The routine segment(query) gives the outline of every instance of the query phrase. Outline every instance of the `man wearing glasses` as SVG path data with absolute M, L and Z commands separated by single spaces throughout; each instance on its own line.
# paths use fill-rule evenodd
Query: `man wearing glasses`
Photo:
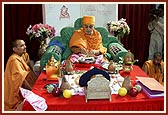
M 79 58 L 77 57 L 81 55 L 79 54 L 84 54 L 86 56 L 90 57 L 94 57 L 102 55 L 103 58 L 103 53 L 104 55 L 107 51 L 107 48 L 104 47 L 102 43 L 102 38 L 100 33 L 96 30 L 95 29 L 94 27 L 95 23 L 95 17 L 93 16 L 84 16 L 82 21 L 83 25 L 83 27 L 78 30 L 74 31 L 74 32 L 70 40 L 69 45 L 69 46 L 71 50 L 75 56 L 73 54 L 73 57 Z M 73 62 L 75 62 L 75 59 L 70 60 Z

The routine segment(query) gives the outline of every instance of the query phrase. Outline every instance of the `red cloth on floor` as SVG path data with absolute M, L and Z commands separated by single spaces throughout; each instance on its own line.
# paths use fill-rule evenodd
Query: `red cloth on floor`
M 36 82 L 32 90 L 33 92 L 46 99 L 46 104 L 47 102 L 48 107 L 47 111 L 163 111 L 164 109 L 164 99 L 163 97 L 159 98 L 148 98 L 146 95 L 143 91 L 139 93 L 138 94 L 136 97 L 132 97 L 128 94 L 124 97 L 114 94 L 112 95 L 112 99 L 111 103 L 108 99 L 93 100 L 95 99 L 89 99 L 87 103 L 86 104 L 85 97 L 86 96 L 83 96 L 75 95 L 68 99 L 61 97 L 53 97 L 53 95 L 52 94 L 48 94 L 46 90 L 43 88 L 45 84 L 56 82 L 58 81 L 48 81 L 42 80 L 47 77 L 46 76 L 44 72 L 42 72 Z M 133 67 L 133 71 L 129 72 L 131 73 L 126 73 L 122 71 L 120 71 L 120 74 L 124 77 L 126 77 L 128 75 L 129 75 L 132 81 L 136 80 L 135 76 L 148 77 L 145 72 L 142 71 L 139 67 L 134 65 Z M 23 106 L 23 111 L 34 111 L 33 107 L 27 102 L 25 102 Z

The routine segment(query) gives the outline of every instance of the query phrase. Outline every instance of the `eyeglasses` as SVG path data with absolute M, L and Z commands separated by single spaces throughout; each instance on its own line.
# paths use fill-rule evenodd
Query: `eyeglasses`
M 85 28 L 89 28 L 87 27 L 91 28 L 89 29 L 93 28 L 93 25 L 84 25 Z

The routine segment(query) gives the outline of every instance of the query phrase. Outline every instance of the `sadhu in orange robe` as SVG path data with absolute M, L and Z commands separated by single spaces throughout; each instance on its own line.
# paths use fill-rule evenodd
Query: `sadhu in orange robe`
M 163 85 L 164 85 L 164 79 L 163 81 L 164 78 L 164 74 L 163 76 L 164 70 L 164 62 L 162 61 L 161 63 L 162 73 L 159 67 L 156 71 L 154 68 L 154 65 L 152 60 L 149 60 L 145 62 L 142 68 L 143 70 L 144 66 L 145 65 L 146 65 L 148 69 L 148 76 L 153 78 L 157 80 L 157 81 Z
M 102 44 L 102 38 L 99 32 L 94 29 L 92 34 L 90 35 L 85 34 L 84 30 L 83 29 L 83 28 L 80 29 L 75 31 L 70 40 L 69 45 L 71 49 L 72 46 L 76 46 L 80 48 L 84 48 L 88 50 L 89 51 L 94 50 L 98 50 L 103 54 L 105 54 L 107 52 L 107 48 L 105 48 Z
M 21 57 L 16 54 L 12 54 L 8 60 L 5 71 L 4 76 L 4 110 L 7 111 L 15 110 L 19 104 L 24 100 L 19 92 L 19 87 L 21 87 L 24 80 L 27 79 L 27 80 L 32 87 L 35 81 L 36 81 L 36 77 L 27 64 L 28 63 L 30 62 L 29 57 L 30 56 L 26 53 Z M 29 77 L 28 76 L 27 78 L 28 74 L 32 74 Z

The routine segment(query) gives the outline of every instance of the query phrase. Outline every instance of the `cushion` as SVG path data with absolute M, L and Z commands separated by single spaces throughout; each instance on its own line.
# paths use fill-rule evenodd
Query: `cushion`
M 106 79 L 110 81 L 110 77 L 108 73 L 103 70 L 99 69 L 94 67 L 93 69 L 89 70 L 82 75 L 79 80 L 79 85 L 82 87 L 87 86 L 87 82 L 91 79 L 91 77 L 97 74 L 102 74 Z

